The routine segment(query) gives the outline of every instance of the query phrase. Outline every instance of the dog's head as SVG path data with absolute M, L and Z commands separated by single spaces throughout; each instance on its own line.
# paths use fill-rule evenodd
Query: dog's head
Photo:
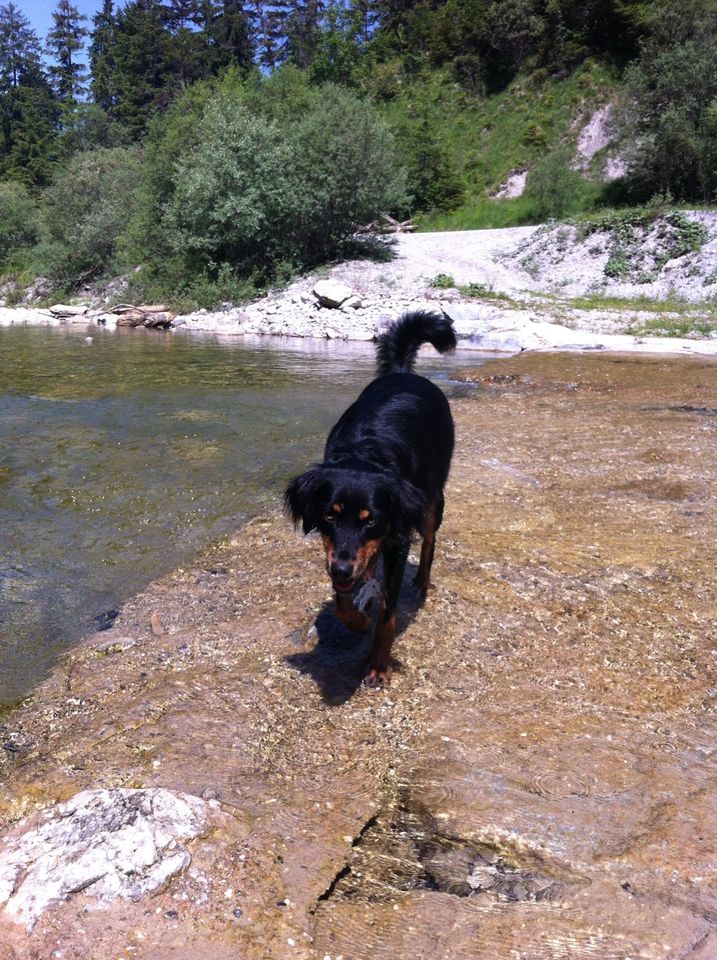
M 422 530 L 424 500 L 420 491 L 411 483 L 376 471 L 321 465 L 312 468 L 289 483 L 284 495 L 285 505 L 295 524 L 301 522 L 305 535 L 315 529 L 321 534 L 326 552 L 326 567 L 336 592 L 348 592 L 364 577 L 373 573 L 381 548 L 388 538 L 407 537 L 413 529 Z

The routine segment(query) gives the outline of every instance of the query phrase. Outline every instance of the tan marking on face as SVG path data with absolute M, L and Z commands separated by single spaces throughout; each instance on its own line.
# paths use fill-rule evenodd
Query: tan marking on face
M 355 561 L 355 575 L 358 579 L 367 569 L 372 572 L 376 565 L 382 542 L 382 538 L 368 540 L 357 549 Z
M 322 535 L 322 540 L 323 544 L 326 554 L 326 560 L 327 570 L 329 570 L 333 559 L 333 545 L 329 536 L 325 535 Z
M 337 503 L 334 503 L 331 508 L 332 512 L 338 515 L 341 514 L 343 508 L 341 504 Z
M 367 520 L 370 516 L 370 511 L 366 509 L 364 509 L 359 512 L 359 519 L 363 521 Z

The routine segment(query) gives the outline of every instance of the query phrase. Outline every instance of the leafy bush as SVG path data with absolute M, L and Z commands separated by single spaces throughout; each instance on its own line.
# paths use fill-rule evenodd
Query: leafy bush
M 405 202 L 406 176 L 398 162 L 393 139 L 387 127 L 370 105 L 349 91 L 333 85 L 322 87 L 312 109 L 286 129 L 287 141 L 292 155 L 291 186 L 294 197 L 292 214 L 296 218 L 287 226 L 292 244 L 288 256 L 312 264 L 335 254 L 342 240 L 359 225 L 374 220 L 382 212 L 393 210 Z
M 133 200 L 141 164 L 137 149 L 101 148 L 76 155 L 45 192 L 44 215 L 48 236 L 42 252 L 48 275 L 58 284 L 70 287 L 106 273 L 113 265 L 120 239 L 132 210 Z
M 27 249 L 35 244 L 39 238 L 40 230 L 40 221 L 36 205 L 28 190 L 23 184 L 16 182 L 0 182 L 0 264 L 18 264 Z
M 375 219 L 380 211 L 394 209 L 404 194 L 404 175 L 397 163 L 391 135 L 372 107 L 353 93 L 330 84 L 313 89 L 297 70 L 287 70 L 253 84 L 221 86 L 206 99 L 184 146 L 180 143 L 165 178 L 160 241 L 154 245 L 157 254 L 164 246 L 185 260 L 188 271 L 216 273 L 224 264 L 246 276 L 254 271 L 268 279 L 292 267 L 309 266 L 335 255 L 357 225 Z M 164 158 L 167 152 L 160 147 L 150 153 L 148 177 L 152 180 L 154 158 Z M 174 127 L 170 121 L 166 135 L 173 136 Z
M 429 280 L 429 285 L 434 288 L 441 289 L 448 289 L 456 287 L 456 283 L 452 275 L 451 275 L 441 273 Z
M 291 156 L 276 124 L 250 114 L 248 109 L 225 95 L 209 103 L 202 118 L 202 140 L 190 151 L 184 151 L 177 161 L 173 179 L 174 191 L 166 209 L 164 228 L 175 254 L 184 253 L 206 265 L 228 263 L 250 266 L 258 259 L 278 256 L 283 233 L 278 227 L 292 201 L 290 179 Z

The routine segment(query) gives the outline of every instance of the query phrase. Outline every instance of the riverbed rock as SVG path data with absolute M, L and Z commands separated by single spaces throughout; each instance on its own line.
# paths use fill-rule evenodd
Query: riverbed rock
M 188 960 L 349 958 L 359 960 L 417 957 L 554 960 L 714 960 L 717 889 L 714 800 L 715 739 L 713 491 L 715 396 L 713 362 L 571 354 L 525 355 L 472 367 L 460 378 L 480 383 L 479 390 L 449 388 L 458 436 L 430 596 L 420 608 L 408 583 L 400 598 L 396 652 L 402 666 L 382 693 L 360 686 L 370 639 L 347 631 L 331 614 L 319 543 L 296 536 L 277 509 L 259 517 L 126 604 L 111 630 L 75 646 L 49 681 L 6 719 L 8 733 L 28 738 L 24 758 L 7 757 L 0 796 L 0 824 L 19 819 L 35 805 L 113 781 L 166 787 L 220 802 L 207 841 L 191 843 L 192 865 L 148 903 L 119 898 L 107 911 L 86 910 L 92 901 L 79 893 L 42 916 L 30 933 L 0 913 L 0 948 L 10 941 L 18 958 L 117 960 L 118 956 Z M 138 640 L 120 653 L 97 651 L 110 638 Z M 154 610 L 167 628 L 161 637 L 147 629 Z
M 361 298 L 355 294 L 348 297 L 341 305 L 340 309 L 345 312 L 362 308 L 364 304 Z
M 27 308 L 23 307 L 4 307 L 0 306 L 0 327 L 18 324 L 58 326 L 61 322 L 60 318 L 52 315 L 49 310 Z
M 3 835 L 0 856 L 0 906 L 5 917 L 31 929 L 45 910 L 79 892 L 107 904 L 119 898 L 136 901 L 164 887 L 174 875 L 186 868 L 191 860 L 189 852 L 181 843 L 202 836 L 207 830 L 209 804 L 195 796 L 173 793 L 164 789 L 119 789 L 84 790 L 70 800 L 20 821 Z
M 353 292 L 351 288 L 346 285 L 334 280 L 328 279 L 317 281 L 313 288 L 313 294 L 321 305 L 330 308 L 338 308 L 347 300 L 352 296 Z

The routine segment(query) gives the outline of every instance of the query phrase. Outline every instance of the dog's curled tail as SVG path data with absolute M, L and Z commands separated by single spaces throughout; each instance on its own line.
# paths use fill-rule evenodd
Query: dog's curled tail
M 397 372 L 411 373 L 419 347 L 427 341 L 441 354 L 456 348 L 456 338 L 450 319 L 438 313 L 427 311 L 415 311 L 406 314 L 391 324 L 387 331 L 378 338 L 377 347 L 377 372 L 379 376 Z

